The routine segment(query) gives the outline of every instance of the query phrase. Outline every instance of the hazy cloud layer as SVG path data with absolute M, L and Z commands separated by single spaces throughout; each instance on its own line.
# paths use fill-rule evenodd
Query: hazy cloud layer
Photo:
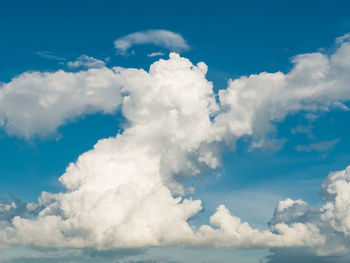
M 114 42 L 115 47 L 120 54 L 126 54 L 127 52 L 132 46 L 137 45 L 151 44 L 165 48 L 171 51 L 181 52 L 190 49 L 184 38 L 179 34 L 171 31 L 165 30 L 147 30 L 133 33 L 119 38 Z
M 298 145 L 296 146 L 296 150 L 299 152 L 309 152 L 314 151 L 322 153 L 322 152 L 326 152 L 332 149 L 340 140 L 341 139 L 334 139 L 336 140 L 327 141 L 323 141 L 316 143 L 305 145 Z
M 349 242 L 344 242 L 350 233 L 349 206 L 349 169 L 331 174 L 321 187 L 327 203 L 319 210 L 314 210 L 301 200 L 294 201 L 290 199 L 280 202 L 270 223 L 270 231 L 260 231 L 251 227 L 234 215 L 222 204 L 210 218 L 210 224 L 196 227 L 187 221 L 202 209 L 201 201 L 183 197 L 188 191 L 177 180 L 178 176 L 196 176 L 206 169 L 214 169 L 221 165 L 221 153 L 223 145 L 231 146 L 242 136 L 252 136 L 255 141 L 264 141 L 265 136 L 275 130 L 272 122 L 282 121 L 288 114 L 302 110 L 311 113 L 330 110 L 335 103 L 350 100 L 350 44 L 344 41 L 330 57 L 320 53 L 303 54 L 294 58 L 294 68 L 288 73 L 262 73 L 229 81 L 227 89 L 218 91 L 218 101 L 211 82 L 206 79 L 207 66 L 202 62 L 196 65 L 172 52 L 168 60 L 159 60 L 151 65 L 149 72 L 139 69 L 103 68 L 71 73 L 60 71 L 53 73 L 25 73 L 3 86 L 0 91 L 0 111 L 5 129 L 10 133 L 25 136 L 52 131 L 59 125 L 70 118 L 95 111 L 112 112 L 120 105 L 129 127 L 115 137 L 99 140 L 93 149 L 81 155 L 75 163 L 71 163 L 59 180 L 67 190 L 57 194 L 43 192 L 37 203 L 27 205 L 28 211 L 38 211 L 38 215 L 31 218 L 16 216 L 0 230 L 0 243 L 4 246 L 67 247 L 104 249 L 158 246 L 201 246 L 241 248 L 288 247 L 312 247 L 316 255 L 334 255 L 347 252 Z M 50 126 L 46 126 L 49 117 L 55 117 Z M 69 105 L 60 113 L 63 101 Z M 27 124 L 23 132 L 19 127 L 21 123 Z M 34 127 L 34 122 L 43 125 Z

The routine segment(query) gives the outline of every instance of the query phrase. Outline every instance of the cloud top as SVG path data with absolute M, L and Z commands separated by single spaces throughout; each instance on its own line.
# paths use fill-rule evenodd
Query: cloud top
M 133 33 L 127 35 L 117 39 L 114 43 L 115 47 L 120 54 L 126 54 L 127 52 L 132 46 L 137 45 L 151 44 L 165 48 L 171 51 L 181 52 L 190 49 L 184 38 L 179 34 L 171 31 L 165 30 L 147 30 L 145 31 L 141 31 Z

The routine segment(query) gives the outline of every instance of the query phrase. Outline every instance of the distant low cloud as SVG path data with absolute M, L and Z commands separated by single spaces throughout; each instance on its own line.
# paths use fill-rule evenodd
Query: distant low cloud
M 292 263 L 296 262 L 305 263 L 315 262 L 332 263 L 341 263 L 350 262 L 350 198 L 349 194 L 350 188 L 350 165 L 346 169 L 330 173 L 323 181 L 320 193 L 325 203 L 320 209 L 309 207 L 307 203 L 301 200 L 294 200 L 288 199 L 279 203 L 275 211 L 274 216 L 270 222 L 270 226 L 282 223 L 289 225 L 299 223 L 316 226 L 324 238 L 324 243 L 311 247 L 275 248 L 271 249 L 272 254 L 268 258 L 269 263 L 289 262 Z
M 165 30 L 147 30 L 133 33 L 122 37 L 115 40 L 114 44 L 119 54 L 123 54 L 123 55 L 127 54 L 128 49 L 135 45 L 151 44 L 165 48 L 171 51 L 181 52 L 189 49 L 189 45 L 188 45 L 183 37 L 179 34 L 171 31 Z
M 85 55 L 80 55 L 75 61 L 71 61 L 67 62 L 67 65 L 68 67 L 73 69 L 82 67 L 85 68 L 100 68 L 105 66 L 105 62 L 101 60 L 96 59 L 96 58 Z

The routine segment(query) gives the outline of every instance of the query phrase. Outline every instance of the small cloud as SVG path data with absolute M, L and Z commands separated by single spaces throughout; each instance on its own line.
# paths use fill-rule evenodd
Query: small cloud
M 320 153 L 322 152 L 326 152 L 332 149 L 340 140 L 341 139 L 334 139 L 336 140 L 326 141 L 322 141 L 322 142 L 305 145 L 298 145 L 295 147 L 298 152 L 310 152 L 315 151 Z
M 81 67 L 90 68 L 100 68 L 105 66 L 105 62 L 101 60 L 96 59 L 96 58 L 85 55 L 81 55 L 75 60 L 77 61 L 71 61 L 67 62 L 67 65 L 68 67 L 73 69 Z
M 306 119 L 310 121 L 315 121 L 320 117 L 314 113 L 310 112 L 309 114 L 308 112 L 305 116 Z
M 346 34 L 337 38 L 336 37 L 336 41 L 335 39 L 336 44 L 341 44 L 350 40 L 350 33 L 346 33 Z
M 349 111 L 350 110 L 349 107 L 348 107 L 344 104 L 338 101 L 337 101 L 333 103 L 332 106 L 333 108 L 338 109 L 345 111 Z
M 62 61 L 67 60 L 64 58 L 56 56 L 53 52 L 47 51 L 37 51 L 39 52 L 35 52 L 33 53 L 43 58 L 48 59 Z
M 298 125 L 296 126 L 291 128 L 291 133 L 293 134 L 304 133 L 308 134 L 306 133 L 310 133 L 310 127 L 302 125 Z
M 133 33 L 122 37 L 117 39 L 114 43 L 115 47 L 119 54 L 126 55 L 128 50 L 133 46 L 136 45 L 152 44 L 154 45 L 163 47 L 171 51 L 181 52 L 190 49 L 184 38 L 179 34 L 171 31 L 165 30 L 147 30 Z
M 312 126 L 310 125 L 307 126 L 303 125 L 297 125 L 293 127 L 290 130 L 292 134 L 304 134 L 310 139 L 315 139 L 315 137 L 312 131 Z
M 259 141 L 253 141 L 251 145 L 250 144 L 249 152 L 255 149 L 259 149 L 272 152 L 276 152 L 280 150 L 283 147 L 287 140 L 285 139 L 267 139 L 263 140 L 263 139 Z
M 161 56 L 165 55 L 163 52 L 154 52 L 149 54 L 146 56 L 151 57 Z

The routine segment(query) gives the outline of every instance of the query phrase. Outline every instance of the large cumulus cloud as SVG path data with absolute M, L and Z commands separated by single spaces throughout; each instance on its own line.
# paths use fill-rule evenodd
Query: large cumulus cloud
M 263 73 L 230 81 L 227 89 L 215 94 L 211 83 L 206 78 L 207 66 L 201 62 L 196 65 L 174 53 L 166 60 L 160 60 L 152 64 L 148 72 L 142 69 L 102 68 L 72 73 L 27 73 L 4 85 L 0 91 L 0 99 L 8 96 L 16 102 L 28 98 L 41 103 L 38 109 L 35 103 L 23 104 L 28 108 L 31 124 L 45 117 L 38 113 L 41 108 L 47 108 L 46 114 L 56 114 L 55 109 L 60 109 L 65 96 L 73 92 L 68 101 L 72 107 L 57 116 L 57 120 L 43 130 L 50 131 L 68 118 L 93 111 L 113 112 L 120 103 L 122 112 L 128 123 L 123 132 L 114 137 L 100 140 L 93 149 L 81 155 L 76 162 L 70 164 L 59 180 L 67 190 L 56 194 L 43 192 L 37 203 L 27 204 L 27 210 L 36 211 L 36 217 L 15 216 L 0 230 L 0 241 L 3 246 L 20 245 L 39 247 L 86 247 L 101 249 L 180 245 L 243 248 L 306 246 L 316 247 L 319 253 L 333 254 L 332 248 L 326 249 L 331 234 L 338 233 L 346 238 L 350 230 L 346 207 L 347 196 L 344 192 L 347 186 L 341 176 L 333 176 L 323 187 L 330 201 L 324 206 L 322 211 L 313 211 L 302 201 L 287 200 L 279 204 L 268 231 L 260 231 L 249 226 L 221 205 L 210 219 L 210 225 L 195 226 L 189 224 L 189 219 L 202 209 L 201 201 L 182 197 L 190 190 L 183 187 L 179 178 L 198 175 L 208 168 L 215 169 L 221 164 L 222 145 L 231 145 L 239 138 L 247 135 L 263 142 L 265 135 L 273 131 L 273 122 L 281 121 L 289 114 L 298 111 L 326 111 L 350 98 L 349 78 L 350 68 L 350 44 L 344 41 L 333 55 L 329 56 L 319 53 L 299 55 L 294 60 L 294 68 L 288 73 Z M 5 105 L 0 110 L 6 117 L 5 127 L 9 133 L 16 131 L 11 124 L 27 120 L 17 118 L 18 110 Z M 29 125 L 25 134 L 40 133 L 40 128 Z M 80 95 L 85 103 L 74 103 Z M 34 97 L 30 90 L 38 92 Z M 33 88 L 28 91 L 26 83 Z M 78 86 L 77 79 L 84 84 Z M 48 90 L 50 96 L 44 96 Z

